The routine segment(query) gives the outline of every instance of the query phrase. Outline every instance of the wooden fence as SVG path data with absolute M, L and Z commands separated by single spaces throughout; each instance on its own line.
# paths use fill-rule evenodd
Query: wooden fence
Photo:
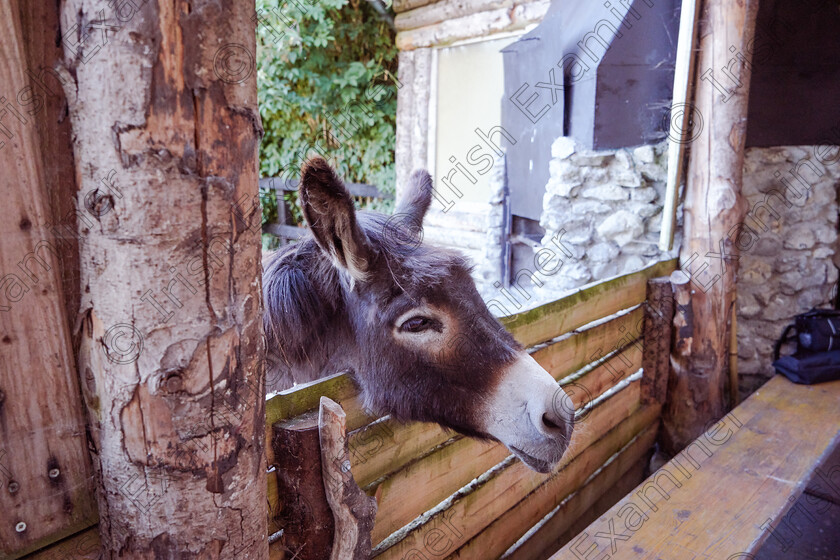
M 364 411 L 356 386 L 347 374 L 338 374 L 271 397 L 266 404 L 269 539 L 272 560 L 326 558 L 333 539 L 332 515 L 325 499 L 318 439 L 318 411 L 321 395 L 340 403 L 346 413 L 350 468 L 356 484 L 377 500 L 378 509 L 371 534 L 373 557 L 380 560 L 483 559 L 500 557 L 518 560 L 545 559 L 643 480 L 650 451 L 656 437 L 666 389 L 673 302 L 669 280 L 660 278 L 675 270 L 676 260 L 661 262 L 640 271 L 599 283 L 527 312 L 501 319 L 503 323 L 570 395 L 578 410 L 574 439 L 560 464 L 549 474 L 536 473 L 514 458 L 503 445 L 466 438 L 427 423 L 398 423 L 387 417 L 377 418 Z M 99 557 L 98 531 L 95 526 L 36 554 L 38 560 Z
M 290 209 L 283 195 L 298 190 L 299 180 L 295 179 L 285 179 L 277 177 L 261 178 L 259 184 L 260 190 L 273 190 L 277 192 L 278 212 L 278 218 L 276 222 L 263 224 L 263 233 L 269 233 L 279 238 L 281 245 L 297 240 L 307 232 L 306 228 L 298 227 Z M 380 191 L 376 186 L 357 183 L 346 183 L 347 188 L 356 201 L 362 205 L 368 204 L 375 200 L 384 200 L 393 199 L 392 195 Z
M 502 323 L 565 388 L 580 411 L 573 442 L 560 464 L 549 474 L 537 474 L 512 456 L 503 445 L 462 437 L 431 423 L 400 424 L 387 417 L 377 418 L 363 410 L 354 382 L 344 373 L 276 395 L 267 402 L 268 464 L 275 466 L 270 474 L 271 521 L 275 530 L 284 531 L 272 550 L 288 549 L 290 558 L 325 558 L 332 540 L 329 509 L 324 500 L 318 444 L 318 411 L 320 396 L 328 396 L 342 406 L 347 415 L 350 467 L 356 483 L 379 503 L 371 535 L 374 557 L 382 560 L 447 558 L 544 558 L 643 479 L 646 463 L 657 433 L 665 389 L 673 301 L 669 282 L 651 280 L 674 271 L 674 260 L 592 286 L 528 312 L 504 318 Z

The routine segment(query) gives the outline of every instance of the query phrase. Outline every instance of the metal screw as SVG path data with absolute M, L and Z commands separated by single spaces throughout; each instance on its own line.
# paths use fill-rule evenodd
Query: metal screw
M 19 483 L 15 481 L 10 481 L 8 485 L 8 490 L 11 494 L 15 494 L 19 491 L 20 487 Z
M 51 470 L 50 468 L 48 475 L 51 479 L 55 479 L 59 477 L 61 471 L 57 468 L 52 468 Z
M 21 533 L 25 531 L 27 527 L 26 523 L 21 521 L 16 524 L 15 528 L 16 532 Z

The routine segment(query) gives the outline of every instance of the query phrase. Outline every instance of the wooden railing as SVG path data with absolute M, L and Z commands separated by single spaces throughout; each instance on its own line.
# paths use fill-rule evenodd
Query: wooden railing
M 317 416 L 320 396 L 327 396 L 341 404 L 346 413 L 351 469 L 356 483 L 379 502 L 371 537 L 374 557 L 384 560 L 410 558 L 491 558 L 495 557 L 530 558 L 535 551 L 556 550 L 559 538 L 596 505 L 597 500 L 620 482 L 635 485 L 644 477 L 643 464 L 656 436 L 662 401 L 662 375 L 667 376 L 667 365 L 656 352 L 643 352 L 644 347 L 658 348 L 657 341 L 669 338 L 670 312 L 662 314 L 669 302 L 646 305 L 650 279 L 671 274 L 676 261 L 657 263 L 641 271 L 587 287 L 567 297 L 523 313 L 504 318 L 502 322 L 569 393 L 576 407 L 582 407 L 571 447 L 551 474 L 537 474 L 512 456 L 503 445 L 462 437 L 433 424 L 417 423 L 401 424 L 388 417 L 377 418 L 363 410 L 354 382 L 343 373 L 275 396 L 267 402 L 268 460 L 278 487 L 270 489 L 275 529 L 283 529 L 282 544 L 299 558 L 326 558 L 331 536 L 315 518 L 299 520 L 293 527 L 282 523 L 292 515 L 311 516 L 321 493 L 311 494 L 298 479 L 289 479 L 288 456 L 307 448 L 317 449 Z M 320 464 L 318 456 L 298 457 L 293 460 Z M 321 531 L 319 535 L 310 534 L 313 527 Z M 308 543 L 300 551 L 295 544 Z
M 306 228 L 298 226 L 293 218 L 291 211 L 283 195 L 287 193 L 297 191 L 299 183 L 298 179 L 286 179 L 277 177 L 261 178 L 258 183 L 261 190 L 277 190 L 278 216 L 277 222 L 263 224 L 263 233 L 268 233 L 280 238 L 281 245 L 291 241 L 296 241 L 306 233 Z M 381 192 L 376 186 L 358 183 L 345 183 L 353 198 L 363 205 L 374 200 L 386 200 L 394 197 L 389 194 Z

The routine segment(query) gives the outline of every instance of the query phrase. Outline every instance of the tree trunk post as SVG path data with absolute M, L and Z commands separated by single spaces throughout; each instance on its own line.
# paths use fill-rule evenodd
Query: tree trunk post
M 262 131 L 256 103 L 254 4 L 231 0 L 154 1 L 65 0 L 62 11 L 62 38 L 65 55 L 65 86 L 73 128 L 79 209 L 84 207 L 83 193 L 95 192 L 99 210 L 92 228 L 80 222 L 81 292 L 79 367 L 89 415 L 93 463 L 97 474 L 101 540 L 105 558 L 157 558 L 268 559 L 265 457 L 263 344 L 261 313 L 260 213 L 257 196 L 257 149 Z
M 723 0 L 706 0 L 700 27 L 700 50 L 696 72 L 694 106 L 689 106 L 693 127 L 684 141 L 691 141 L 684 207 L 684 237 L 680 254 L 680 269 L 672 274 L 677 309 L 674 320 L 676 336 L 672 351 L 667 403 L 663 415 L 663 435 L 666 448 L 673 453 L 683 448 L 706 429 L 707 424 L 723 416 L 727 407 L 725 385 L 728 375 L 730 323 L 740 247 L 749 241 L 750 230 L 742 228 L 747 204 L 741 195 L 753 35 L 758 4 L 757 0 L 734 3 Z

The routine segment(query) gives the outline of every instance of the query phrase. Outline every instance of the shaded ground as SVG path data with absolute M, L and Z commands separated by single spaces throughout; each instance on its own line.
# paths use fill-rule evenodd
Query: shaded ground
M 756 555 L 756 560 L 840 560 L 840 449 L 838 449 L 826 463 L 818 469 L 806 491 L 779 522 L 772 525 L 770 536 Z

